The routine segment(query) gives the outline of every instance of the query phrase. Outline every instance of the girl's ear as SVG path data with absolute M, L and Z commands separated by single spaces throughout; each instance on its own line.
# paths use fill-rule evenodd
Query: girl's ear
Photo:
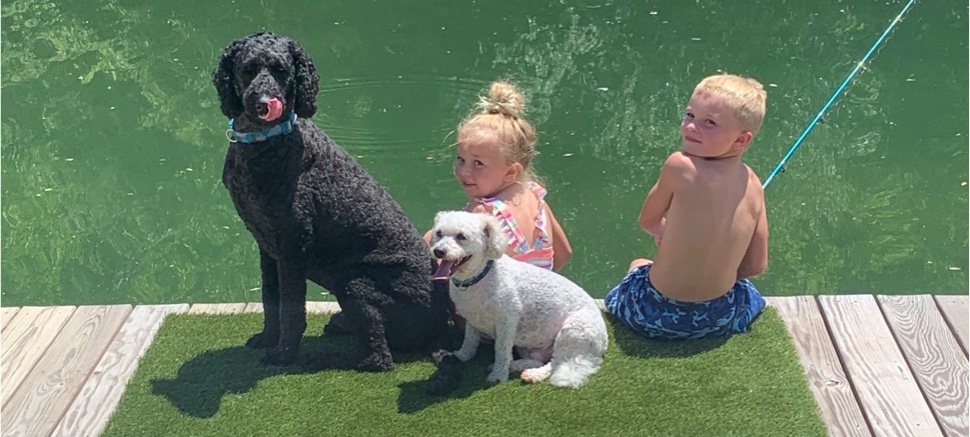
M 521 177 L 521 175 L 524 170 L 521 164 L 516 162 L 508 166 L 505 174 L 503 178 L 503 182 L 507 184 L 513 182 L 518 181 Z

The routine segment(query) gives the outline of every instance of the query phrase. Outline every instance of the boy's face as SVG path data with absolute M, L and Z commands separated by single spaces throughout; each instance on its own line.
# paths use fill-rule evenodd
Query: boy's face
M 688 103 L 680 128 L 684 151 L 688 154 L 704 158 L 726 158 L 740 155 L 746 148 L 752 137 L 751 133 L 741 129 L 738 121 L 727 105 L 701 92 L 695 92 Z

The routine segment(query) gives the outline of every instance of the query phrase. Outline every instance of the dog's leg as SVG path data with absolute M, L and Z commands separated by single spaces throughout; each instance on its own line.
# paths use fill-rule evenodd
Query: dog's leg
M 262 285 L 262 301 L 264 312 L 264 324 L 262 332 L 253 335 L 246 343 L 246 347 L 257 348 L 266 348 L 275 346 L 279 343 L 280 331 L 280 312 L 279 281 L 277 265 L 277 261 L 260 248 L 260 262 Z
M 518 314 L 509 314 L 503 319 L 499 321 L 496 328 L 495 349 L 495 360 L 491 371 L 485 380 L 491 383 L 499 383 L 507 381 L 512 360 L 512 349 L 513 349 L 518 320 Z
M 294 362 L 299 351 L 300 342 L 306 328 L 306 257 L 298 256 L 290 259 L 280 260 L 277 265 L 279 276 L 279 319 L 280 323 L 279 342 L 275 348 L 267 351 L 261 360 L 264 364 L 281 365 L 287 365 Z
M 350 280 L 346 285 L 340 286 L 344 291 L 346 297 L 341 300 L 342 310 L 348 320 L 355 321 L 352 325 L 358 340 L 366 350 L 363 356 L 352 356 L 346 353 L 330 351 L 325 351 L 308 354 L 307 359 L 307 368 L 314 371 L 327 368 L 354 369 L 368 371 L 385 371 L 394 369 L 394 365 L 391 353 L 387 343 L 385 332 L 385 322 L 382 314 L 374 305 L 368 304 L 364 296 L 373 296 L 379 294 L 375 289 L 373 281 L 369 278 L 363 277 Z
M 342 311 L 337 312 L 332 314 L 330 320 L 324 328 L 323 333 L 326 335 L 349 335 L 353 334 L 353 330 L 350 324 L 350 322 Z
M 462 362 L 472 359 L 476 355 L 480 340 L 481 335 L 479 331 L 469 323 L 466 322 L 465 327 L 465 333 L 462 345 L 459 350 L 454 353 Z

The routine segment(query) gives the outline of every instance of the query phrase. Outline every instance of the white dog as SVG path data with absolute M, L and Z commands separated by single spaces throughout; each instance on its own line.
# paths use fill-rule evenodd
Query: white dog
M 584 384 L 590 375 L 597 371 L 608 344 L 607 330 L 601 312 L 593 300 L 582 288 L 560 275 L 505 256 L 507 238 L 496 219 L 490 215 L 455 211 L 437 213 L 431 241 L 433 252 L 441 261 L 436 278 L 450 278 L 450 295 L 457 309 L 466 320 L 465 336 L 462 346 L 454 355 L 463 362 L 475 357 L 482 333 L 495 339 L 495 360 L 487 381 L 494 383 L 507 381 L 510 372 L 521 372 L 523 382 L 538 382 L 548 378 L 553 385 L 576 388 Z M 518 347 L 522 359 L 512 361 L 512 347 Z

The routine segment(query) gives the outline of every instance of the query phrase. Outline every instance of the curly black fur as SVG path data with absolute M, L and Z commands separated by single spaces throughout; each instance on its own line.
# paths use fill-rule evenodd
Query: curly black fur
M 443 395 L 455 390 L 461 384 L 461 378 L 462 362 L 453 354 L 445 350 L 441 350 L 432 354 L 432 358 L 436 365 L 437 369 L 428 382 L 425 388 L 426 392 L 431 395 Z
M 263 330 L 247 341 L 247 346 L 268 349 L 261 361 L 284 366 L 295 361 L 305 326 L 306 279 L 316 282 L 334 294 L 343 310 L 326 331 L 352 334 L 366 347 L 363 355 L 349 358 L 340 354 L 318 353 L 312 367 L 348 367 L 376 371 L 393 369 L 391 351 L 433 350 L 450 346 L 448 331 L 448 292 L 429 280 L 435 264 L 426 244 L 392 197 L 345 151 L 308 119 L 315 113 L 318 77 L 311 59 L 294 40 L 268 33 L 262 33 L 236 40 L 227 47 L 212 78 L 221 100 L 222 113 L 234 120 L 234 128 L 241 132 L 263 131 L 280 121 L 266 122 L 257 116 L 266 113 L 265 102 L 275 97 L 283 103 L 283 120 L 295 111 L 299 118 L 294 132 L 255 143 L 229 143 L 222 178 L 240 218 L 258 243 L 262 278 L 262 300 L 265 313 Z

